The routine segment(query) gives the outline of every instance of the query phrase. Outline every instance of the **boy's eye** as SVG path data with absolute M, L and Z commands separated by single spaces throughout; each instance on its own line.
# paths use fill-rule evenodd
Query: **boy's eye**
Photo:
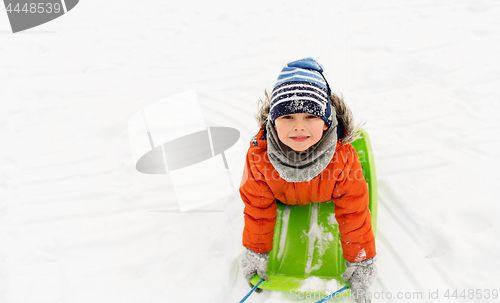
M 280 118 L 287 119 L 292 119 L 292 116 L 286 115 L 284 116 L 283 116 Z
M 309 119 L 313 119 L 318 118 L 318 117 L 314 115 L 310 115 L 306 117 Z

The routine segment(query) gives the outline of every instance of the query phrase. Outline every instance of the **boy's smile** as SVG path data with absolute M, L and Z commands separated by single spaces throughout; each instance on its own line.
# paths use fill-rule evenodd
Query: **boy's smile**
M 291 139 L 295 141 L 302 142 L 308 139 L 311 136 L 293 136 L 295 137 L 290 137 Z
M 324 129 L 325 130 L 329 128 L 322 119 L 314 115 L 305 113 L 298 113 L 296 114 L 291 114 L 278 117 L 275 121 L 275 129 L 281 142 L 283 143 L 295 151 L 304 151 L 318 142 L 322 137 Z

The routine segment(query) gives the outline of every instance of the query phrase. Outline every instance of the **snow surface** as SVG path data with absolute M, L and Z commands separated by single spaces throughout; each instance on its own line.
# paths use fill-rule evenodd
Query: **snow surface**
M 237 128 L 245 145 L 258 129 L 253 117 L 264 88 L 270 89 L 286 62 L 310 56 L 321 62 L 333 91 L 343 94 L 359 122 L 364 120 L 372 142 L 377 169 L 379 201 L 377 243 L 379 277 L 371 288 L 375 292 L 393 293 L 393 299 L 380 299 L 373 302 L 457 302 L 443 298 L 446 290 L 500 289 L 499 173 L 500 161 L 500 55 L 500 2 L 491 0 L 355 1 L 255 1 L 178 1 L 84 0 L 65 16 L 25 32 L 11 34 L 6 13 L 0 16 L 0 136 L 2 143 L 0 154 L 0 302 L 237 302 L 250 290 L 236 264 L 242 249 L 243 205 L 237 194 L 196 210 L 180 213 L 169 177 L 165 175 L 146 175 L 135 171 L 127 133 L 128 119 L 146 106 L 173 94 L 196 89 L 207 125 Z M 246 302 L 293 302 L 288 293 L 268 291 L 252 295 Z M 395 299 L 397 292 L 424 294 L 422 299 Z M 428 298 L 427 293 L 438 290 L 440 300 Z M 190 118 L 188 108 L 178 114 Z M 476 302 L 480 299 L 458 299 L 462 302 Z
M 313 276 L 303 280 L 301 287 L 297 290 L 300 292 L 322 292 L 326 295 L 330 295 L 339 289 L 343 287 L 343 285 L 339 284 L 337 280 L 333 279 L 329 280 L 322 279 L 318 277 Z

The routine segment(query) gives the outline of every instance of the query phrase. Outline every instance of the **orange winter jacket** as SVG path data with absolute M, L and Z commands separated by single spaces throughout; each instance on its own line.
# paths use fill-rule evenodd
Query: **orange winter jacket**
M 363 176 L 362 168 L 356 151 L 351 144 L 343 144 L 338 140 L 335 153 L 327 167 L 317 176 L 310 181 L 302 182 L 288 182 L 281 178 L 269 160 L 267 153 L 267 140 L 263 138 L 265 128 L 262 127 L 248 149 L 242 181 L 239 189 L 241 197 L 245 205 L 244 213 L 245 223 L 243 234 L 243 246 L 259 253 L 265 253 L 271 251 L 273 244 L 273 237 L 276 218 L 276 200 L 289 205 L 316 203 L 331 201 L 335 203 L 335 215 L 338 223 L 344 257 L 347 261 L 357 262 L 376 256 L 375 244 L 369 209 L 369 197 L 367 184 Z

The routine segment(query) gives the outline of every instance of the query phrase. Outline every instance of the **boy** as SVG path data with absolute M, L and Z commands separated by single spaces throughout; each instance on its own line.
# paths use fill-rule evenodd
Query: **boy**
M 245 205 L 245 226 L 243 234 L 243 245 L 247 248 L 239 263 L 248 282 L 257 273 L 261 278 L 268 279 L 266 272 L 269 252 L 272 248 L 273 235 L 276 218 L 276 200 L 289 205 L 302 205 L 332 201 L 335 203 L 335 213 L 341 237 L 341 243 L 347 268 L 342 276 L 351 286 L 351 290 L 357 303 L 370 301 L 365 295 L 370 285 L 376 277 L 376 269 L 374 265 L 376 252 L 370 217 L 368 189 L 357 154 L 350 142 L 354 141 L 357 132 L 353 126 L 352 116 L 342 99 L 331 93 L 329 86 L 323 74 L 323 67 L 312 58 L 305 58 L 288 64 L 282 71 L 273 89 L 270 100 L 267 94 L 259 113 L 260 131 L 253 139 L 247 154 L 245 169 L 239 192 Z

